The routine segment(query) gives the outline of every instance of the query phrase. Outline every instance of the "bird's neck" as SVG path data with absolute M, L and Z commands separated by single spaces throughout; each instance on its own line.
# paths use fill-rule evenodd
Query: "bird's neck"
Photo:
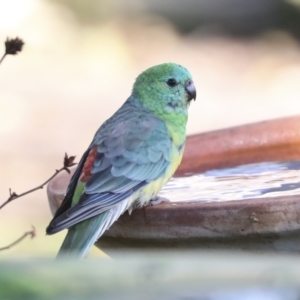
M 127 105 L 134 106 L 140 109 L 144 109 L 150 113 L 152 113 L 156 117 L 164 122 L 173 141 L 174 145 L 178 146 L 178 147 L 184 144 L 186 136 L 186 126 L 188 117 L 187 113 L 187 109 L 180 108 L 169 109 L 171 108 L 156 107 L 152 110 L 150 107 L 145 108 L 143 104 L 134 97 L 131 96 L 127 101 Z
M 187 116 L 170 116 L 164 116 L 164 120 L 169 133 L 175 146 L 179 147 L 183 145 L 185 143 L 186 135 L 186 130 Z M 174 121 L 174 117 L 177 119 L 175 120 Z

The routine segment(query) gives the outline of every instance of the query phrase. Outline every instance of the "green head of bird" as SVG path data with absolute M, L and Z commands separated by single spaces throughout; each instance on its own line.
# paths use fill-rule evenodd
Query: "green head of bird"
M 139 75 L 136 80 L 133 87 L 132 95 L 141 101 L 143 106 L 161 117 L 173 116 L 174 118 L 178 115 L 187 115 L 187 109 L 192 99 L 196 100 L 196 90 L 191 75 L 188 70 L 180 65 L 173 63 L 167 63 L 155 66 L 148 69 Z

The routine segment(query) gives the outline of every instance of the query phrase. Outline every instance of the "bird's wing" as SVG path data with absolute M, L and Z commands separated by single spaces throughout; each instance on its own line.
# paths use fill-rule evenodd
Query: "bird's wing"
M 57 212 L 47 229 L 48 234 L 54 233 L 97 215 L 109 209 L 121 201 L 127 198 L 143 186 L 152 181 L 162 176 L 170 164 L 170 151 L 172 146 L 172 142 L 170 137 L 163 122 L 158 119 L 147 114 L 142 114 L 111 125 L 107 124 L 97 133 L 91 146 L 84 155 L 80 162 L 76 171 L 73 176 L 68 188 L 67 194 L 63 202 L 61 207 Z

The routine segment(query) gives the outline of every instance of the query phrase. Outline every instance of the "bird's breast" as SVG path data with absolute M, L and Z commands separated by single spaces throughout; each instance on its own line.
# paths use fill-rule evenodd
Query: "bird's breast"
M 148 183 L 147 185 L 140 189 L 132 199 L 131 205 L 135 207 L 141 207 L 148 204 L 150 200 L 154 198 L 174 174 L 178 167 L 182 159 L 184 148 L 184 144 L 182 144 L 181 147 L 173 146 L 170 153 L 170 163 L 165 172 L 161 177 Z

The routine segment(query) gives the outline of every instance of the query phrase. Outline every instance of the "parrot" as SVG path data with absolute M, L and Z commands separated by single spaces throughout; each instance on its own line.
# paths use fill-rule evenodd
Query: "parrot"
M 83 155 L 69 183 L 65 197 L 46 230 L 46 234 L 51 235 L 64 229 L 68 230 L 57 257 L 73 257 L 77 259 L 85 258 L 90 249 L 106 230 L 127 210 L 130 215 L 133 210 L 148 205 L 158 204 L 162 200 L 157 195 L 161 189 L 174 174 L 182 159 L 185 146 L 188 110 L 191 100 L 196 100 L 196 89 L 189 71 L 183 66 L 173 63 L 165 63 L 151 67 L 143 72 L 136 78 L 130 96 L 114 114 L 100 126 L 87 150 Z

